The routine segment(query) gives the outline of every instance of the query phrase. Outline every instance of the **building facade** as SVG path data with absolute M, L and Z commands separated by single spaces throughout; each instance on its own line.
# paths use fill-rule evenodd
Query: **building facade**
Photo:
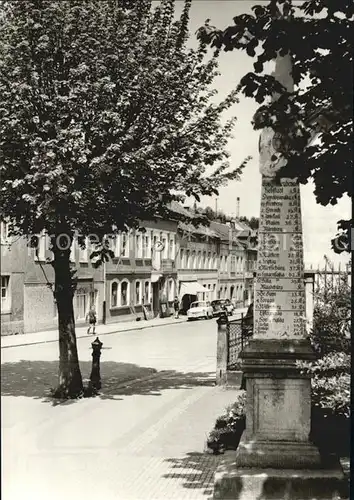
M 79 246 L 77 239 L 73 242 L 70 258 L 72 267 L 76 272 L 77 285 L 74 298 L 75 323 L 79 326 L 85 324 L 89 308 L 95 306 L 98 322 L 111 323 L 136 319 L 173 315 L 173 301 L 177 295 L 182 309 L 187 310 L 192 300 L 210 300 L 227 297 L 240 307 L 248 306 L 253 296 L 253 282 L 257 252 L 246 243 L 251 230 L 237 221 L 224 224 L 213 222 L 207 227 L 195 226 L 174 220 L 157 219 L 153 221 L 141 221 L 141 230 L 122 232 L 109 240 L 114 257 L 96 269 L 90 260 L 92 249 L 87 241 L 84 249 Z M 2 334 L 26 333 L 58 328 L 57 309 L 53 294 L 54 271 L 50 262 L 52 254 L 49 248 L 49 238 L 44 234 L 40 235 L 37 250 L 28 248 L 24 237 L 16 240 L 7 237 L 6 225 L 2 224 L 1 265 L 1 314 Z M 172 211 L 190 215 L 188 209 L 175 204 Z
M 28 258 L 25 271 L 24 290 L 24 315 L 25 333 L 57 328 L 58 322 L 57 308 L 53 293 L 54 279 L 54 271 L 52 265 L 48 262 L 52 257 L 52 253 L 49 249 L 50 243 L 47 235 L 41 234 L 39 239 L 37 255 L 35 249 L 27 249 Z M 85 324 L 87 314 L 91 306 L 95 306 L 98 321 L 102 321 L 103 307 L 103 267 L 95 269 L 90 260 L 91 247 L 86 241 L 86 248 L 82 249 L 79 245 L 77 239 L 74 239 L 71 250 L 70 259 L 72 269 L 76 271 L 77 284 L 73 302 L 75 318 L 75 323 L 79 326 Z
M 113 240 L 113 250 L 115 257 L 106 263 L 105 275 L 106 279 L 106 323 L 139 318 L 143 319 L 146 313 L 150 316 L 169 315 L 175 295 L 177 274 L 175 262 L 177 222 L 171 221 L 165 221 L 161 219 L 156 221 L 142 221 L 141 226 L 143 231 L 135 230 L 117 235 Z
M 24 238 L 16 239 L 8 236 L 8 225 L 1 221 L 1 334 L 4 335 L 24 333 L 24 288 L 25 272 L 27 261 L 27 247 Z

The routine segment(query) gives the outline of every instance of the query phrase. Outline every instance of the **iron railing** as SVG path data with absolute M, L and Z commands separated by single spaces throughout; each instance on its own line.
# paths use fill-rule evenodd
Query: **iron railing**
M 241 366 L 239 355 L 246 346 L 253 334 L 253 321 L 250 321 L 250 318 L 244 318 L 242 313 L 241 318 L 229 321 L 227 325 L 227 370 L 239 370 Z

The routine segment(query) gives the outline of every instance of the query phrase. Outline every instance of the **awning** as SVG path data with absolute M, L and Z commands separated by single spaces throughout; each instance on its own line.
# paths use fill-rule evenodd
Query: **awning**
M 205 293 L 211 291 L 196 281 L 191 281 L 189 282 L 181 282 L 180 291 L 179 295 L 181 299 L 185 294 L 192 295 L 197 295 L 197 293 Z

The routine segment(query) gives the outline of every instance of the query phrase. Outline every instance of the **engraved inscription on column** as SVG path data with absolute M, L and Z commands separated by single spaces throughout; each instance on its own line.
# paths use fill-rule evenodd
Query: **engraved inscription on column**
M 257 262 L 257 277 L 255 289 L 255 323 L 254 327 L 255 337 L 278 338 L 292 338 L 305 335 L 305 296 L 300 195 L 299 185 L 296 181 L 288 179 L 282 179 L 277 184 L 274 179 L 270 179 L 263 176 L 262 182 L 261 208 L 259 234 L 259 246 Z

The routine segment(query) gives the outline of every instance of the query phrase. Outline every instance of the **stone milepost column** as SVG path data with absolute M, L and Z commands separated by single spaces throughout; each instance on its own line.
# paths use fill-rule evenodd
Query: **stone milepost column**
M 300 195 L 299 184 L 294 179 L 282 179 L 276 181 L 275 175 L 286 161 L 277 150 L 277 143 L 272 129 L 263 129 L 260 140 L 260 170 L 262 174 L 262 183 L 257 274 L 255 287 L 254 336 L 241 355 L 247 390 L 246 417 L 246 427 L 237 451 L 236 460 L 237 467 L 278 468 L 288 469 L 317 468 L 320 464 L 319 452 L 309 441 L 311 406 L 310 379 L 303 376 L 296 365 L 296 361 L 313 359 L 313 352 L 306 336 L 305 321 L 305 294 Z M 292 90 L 291 69 L 291 60 L 289 56 L 277 58 L 274 76 L 288 89 Z

